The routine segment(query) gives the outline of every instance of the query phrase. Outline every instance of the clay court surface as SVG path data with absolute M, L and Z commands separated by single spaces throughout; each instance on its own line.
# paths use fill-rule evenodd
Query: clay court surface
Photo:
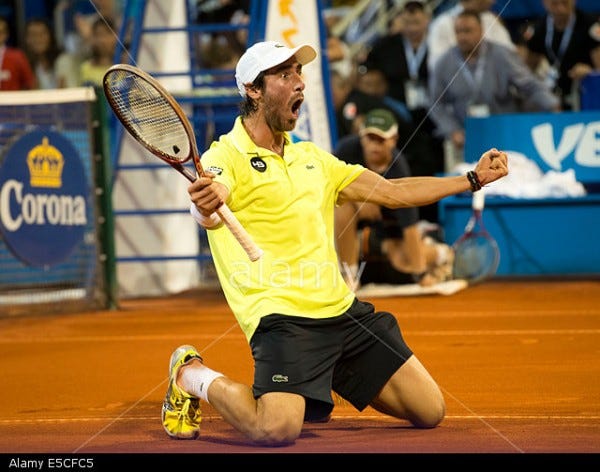
M 166 454 L 195 453 L 258 453 L 490 453 L 502 455 L 558 453 L 599 464 L 600 442 L 600 280 L 493 280 L 449 296 L 438 295 L 374 299 L 377 308 L 396 313 L 407 342 L 441 386 L 447 402 L 447 416 L 440 426 L 432 430 L 421 430 L 368 409 L 360 413 L 347 404 L 337 403 L 329 423 L 308 424 L 296 445 L 272 449 L 252 446 L 205 404 L 201 437 L 192 441 L 170 440 L 161 428 L 160 409 L 167 386 L 169 354 L 180 344 L 191 343 L 199 349 L 208 365 L 241 382 L 252 383 L 252 363 L 247 343 L 219 292 L 197 292 L 156 299 L 122 300 L 119 309 L 102 312 L 0 318 L 0 340 L 3 381 L 0 423 L 0 448 L 5 466 L 10 459 L 26 453 L 94 455 L 132 453 L 156 454 L 157 464 L 162 464 Z

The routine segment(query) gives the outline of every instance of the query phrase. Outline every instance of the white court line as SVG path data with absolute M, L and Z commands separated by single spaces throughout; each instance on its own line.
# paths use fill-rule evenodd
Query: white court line
M 553 335 L 576 334 L 600 334 L 600 329 L 524 329 L 522 330 L 508 329 L 506 330 L 463 330 L 441 331 L 417 331 L 405 330 L 412 336 L 418 335 L 427 336 L 469 336 L 492 335 L 520 335 L 525 334 L 529 335 L 533 334 L 542 335 Z
M 527 317 L 528 318 L 546 318 L 567 316 L 572 317 L 588 317 L 592 316 L 596 317 L 600 316 L 600 310 L 591 308 L 589 309 L 579 309 L 569 310 L 563 309 L 559 310 L 511 309 L 502 309 L 499 314 L 499 310 L 479 310 L 467 313 L 463 310 L 456 310 L 446 309 L 442 312 L 429 310 L 402 311 L 401 309 L 393 309 L 392 311 L 400 321 L 403 319 L 428 317 L 428 318 L 448 320 L 458 317 L 462 318 L 475 319 L 487 318 L 499 316 L 503 318 Z
M 0 426 L 14 426 L 32 424 L 39 424 L 86 423 L 106 421 L 114 422 L 131 421 L 158 421 L 160 424 L 160 415 L 153 416 L 131 416 L 109 417 L 84 417 L 62 418 L 2 419 L 0 422 Z M 474 420 L 479 421 L 483 419 L 491 420 L 495 419 L 502 420 L 578 420 L 582 421 L 595 420 L 600 420 L 600 415 L 515 415 L 506 414 L 502 415 L 445 415 L 444 422 L 448 420 Z M 333 420 L 371 421 L 373 420 L 396 423 L 404 421 L 382 415 L 345 415 L 332 415 Z M 217 415 L 203 415 L 202 421 L 224 421 L 222 417 Z M 312 423 L 315 424 L 328 424 L 326 423 Z
M 72 342 L 113 342 L 148 341 L 179 340 L 183 337 L 190 337 L 189 334 L 170 334 L 166 335 L 122 335 L 90 336 L 29 337 L 25 338 L 5 337 L 0 337 L 0 344 L 30 344 Z M 494 336 L 511 335 L 573 335 L 577 334 L 584 335 L 593 335 L 600 334 L 600 329 L 529 329 L 517 330 L 513 329 L 501 330 L 478 330 L 416 331 L 407 329 L 403 331 L 405 335 L 416 336 L 483 336 L 490 335 Z M 192 334 L 193 339 L 208 340 L 213 339 L 218 335 L 214 333 Z M 226 337 L 230 339 L 246 339 L 242 333 L 229 333 Z
M 49 336 L 43 337 L 14 338 L 6 338 L 0 337 L 0 344 L 20 344 L 18 343 L 28 344 L 72 342 L 81 342 L 85 343 L 92 342 L 113 342 L 148 341 L 179 340 L 192 337 L 199 340 L 211 340 L 220 335 L 214 333 L 194 334 L 184 333 L 179 334 L 153 335 L 127 335 L 85 336 L 65 336 L 53 337 Z M 228 339 L 245 339 L 244 335 L 240 333 L 231 333 L 226 335 Z

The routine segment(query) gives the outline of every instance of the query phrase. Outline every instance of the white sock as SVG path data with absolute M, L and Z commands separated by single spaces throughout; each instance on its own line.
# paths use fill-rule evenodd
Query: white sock
M 208 403 L 207 391 L 209 387 L 216 378 L 224 376 L 223 374 L 215 371 L 205 366 L 199 367 L 187 368 L 183 370 L 178 380 L 178 385 L 185 391 L 191 395 L 193 395 Z

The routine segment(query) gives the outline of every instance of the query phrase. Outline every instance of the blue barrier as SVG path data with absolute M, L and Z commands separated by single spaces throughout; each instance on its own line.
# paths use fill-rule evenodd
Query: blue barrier
M 497 241 L 500 249 L 500 264 L 496 276 L 597 276 L 600 272 L 600 256 L 597 250 L 597 244 L 600 237 L 600 193 L 594 192 L 600 185 L 600 111 L 497 115 L 486 118 L 468 118 L 466 125 L 465 161 L 474 163 L 484 151 L 492 147 L 522 154 L 535 162 L 543 172 L 574 170 L 578 181 L 584 184 L 588 192 L 587 196 L 568 198 L 512 198 L 501 196 L 487 196 L 483 218 L 487 229 Z M 471 213 L 470 193 L 446 198 L 439 202 L 439 216 L 446 241 L 451 244 L 462 234 Z
M 528 113 L 496 115 L 485 118 L 467 117 L 466 124 L 465 162 L 476 162 L 481 154 L 491 147 L 522 154 L 536 163 L 544 173 L 553 170 L 560 173 L 573 168 L 577 181 L 585 184 L 596 184 L 600 182 L 600 110 L 598 111 L 550 113 Z
M 582 80 L 580 86 L 580 104 L 581 110 L 600 110 L 600 73 L 591 73 Z

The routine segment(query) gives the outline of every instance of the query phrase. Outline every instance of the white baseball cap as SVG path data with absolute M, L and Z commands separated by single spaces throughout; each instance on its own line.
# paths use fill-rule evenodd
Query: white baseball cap
M 304 65 L 314 60 L 317 54 L 315 50 L 312 46 L 305 44 L 293 48 L 289 48 L 278 42 L 274 41 L 258 42 L 246 50 L 237 63 L 235 77 L 239 92 L 242 97 L 246 96 L 245 84 L 252 83 L 260 73 L 285 62 L 293 56 L 295 56 L 299 63 Z

